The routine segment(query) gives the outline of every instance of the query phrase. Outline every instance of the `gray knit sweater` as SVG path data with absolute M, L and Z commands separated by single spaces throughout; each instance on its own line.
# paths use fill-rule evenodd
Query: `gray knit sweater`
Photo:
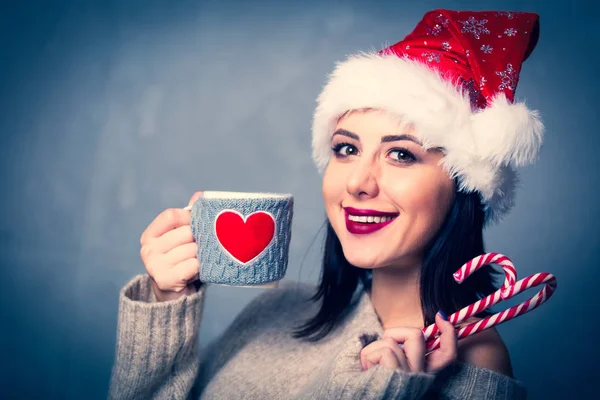
M 155 302 L 148 277 L 139 275 L 121 290 L 116 353 L 108 397 L 115 399 L 409 399 L 523 399 L 527 395 L 524 386 L 518 381 L 492 371 L 457 362 L 436 373 L 407 373 L 378 365 L 362 372 L 359 355 L 363 345 L 361 338 L 364 334 L 383 334 L 383 329 L 365 290 L 358 290 L 351 310 L 342 321 L 327 337 L 316 343 L 295 339 L 290 334 L 293 329 L 316 313 L 317 305 L 307 300 L 314 292 L 315 288 L 304 283 L 282 282 L 279 288 L 267 290 L 256 297 L 238 316 L 222 336 L 202 351 L 198 352 L 198 333 L 207 285 L 203 285 L 196 294 L 165 302 Z

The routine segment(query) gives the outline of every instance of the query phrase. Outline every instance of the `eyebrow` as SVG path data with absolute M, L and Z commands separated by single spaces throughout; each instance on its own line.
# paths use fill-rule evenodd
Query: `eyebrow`
M 382 137 L 381 140 L 382 143 L 385 143 L 404 140 L 411 141 L 421 146 L 423 145 L 418 139 L 411 135 L 405 134 L 399 135 L 387 135 Z M 352 132 L 348 131 L 344 129 L 337 129 L 332 136 L 332 137 L 336 135 L 340 135 L 348 137 L 358 141 L 360 141 L 360 137 L 356 134 Z
M 382 137 L 381 142 L 384 143 L 396 141 L 406 140 L 411 141 L 421 146 L 422 146 L 422 144 L 418 139 L 411 135 L 406 134 L 403 134 L 399 135 L 387 135 Z

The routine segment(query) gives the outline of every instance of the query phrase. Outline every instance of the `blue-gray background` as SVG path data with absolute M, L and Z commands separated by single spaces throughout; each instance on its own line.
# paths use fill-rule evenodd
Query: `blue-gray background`
M 139 255 L 139 235 L 163 208 L 185 206 L 196 189 L 291 192 L 297 197 L 288 278 L 316 282 L 319 275 L 320 228 L 324 218 L 319 177 L 310 160 L 310 124 L 315 98 L 334 62 L 355 51 L 372 49 L 401 40 L 429 8 L 533 10 L 541 14 L 541 41 L 524 66 L 517 96 L 543 112 L 548 133 L 537 165 L 523 169 L 516 209 L 500 224 L 486 231 L 487 250 L 510 255 L 522 277 L 538 271 L 551 271 L 560 278 L 557 294 L 544 306 L 499 328 L 510 350 L 516 375 L 528 386 L 531 398 L 595 397 L 596 364 L 600 354 L 597 338 L 599 264 L 595 258 L 599 245 L 598 171 L 600 141 L 597 110 L 598 27 L 591 1 L 435 1 L 351 2 L 99 1 L 5 2 L 0 15 L 0 172 L 2 196 L 0 227 L 1 390 L 4 398 L 105 398 L 114 353 L 118 292 L 130 277 L 144 271 Z M 211 288 L 200 333 L 203 346 L 219 334 L 259 289 Z

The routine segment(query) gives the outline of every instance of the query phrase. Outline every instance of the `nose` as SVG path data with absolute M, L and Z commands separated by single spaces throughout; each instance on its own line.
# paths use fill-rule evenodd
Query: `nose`
M 353 196 L 359 198 L 363 197 L 368 198 L 377 196 L 379 191 L 377 175 L 379 168 L 375 163 L 371 163 L 366 160 L 363 162 L 355 163 L 346 183 L 347 192 Z

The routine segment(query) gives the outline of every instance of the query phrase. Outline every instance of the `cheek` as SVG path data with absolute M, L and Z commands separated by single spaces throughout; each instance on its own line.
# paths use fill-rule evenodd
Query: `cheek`
M 381 180 L 380 189 L 384 189 L 388 196 L 400 209 L 400 211 L 406 214 L 410 214 L 421 211 L 428 208 L 428 205 L 431 201 L 431 194 L 426 182 L 418 175 L 407 173 L 401 174 L 392 174 L 395 176 L 387 176 L 385 181 Z
M 340 191 L 342 190 L 343 180 L 339 171 L 331 163 L 328 166 L 325 171 L 322 182 L 322 192 L 326 207 L 328 207 L 335 202 L 339 203 L 340 199 Z
M 453 189 L 446 176 L 433 176 L 430 174 L 405 174 L 404 176 L 398 177 L 394 177 L 392 182 L 388 181 L 385 186 L 388 190 L 389 196 L 405 214 L 420 218 L 426 216 L 428 221 L 432 224 L 436 224 L 439 220 L 445 216 L 453 193 Z
M 422 212 L 427 214 L 427 228 L 432 232 L 437 232 L 441 226 L 447 215 L 451 204 L 451 200 L 453 197 L 453 188 L 444 182 L 440 182 L 437 186 L 426 188 L 429 194 L 426 199 L 423 199 L 422 206 Z

